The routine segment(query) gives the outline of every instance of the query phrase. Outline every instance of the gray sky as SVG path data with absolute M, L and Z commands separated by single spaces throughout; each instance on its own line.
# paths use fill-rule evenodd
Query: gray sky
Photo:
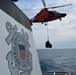
M 59 5 L 62 5 L 71 3 L 74 5 L 70 6 L 64 7 L 56 9 L 53 9 L 61 13 L 67 13 L 67 16 L 64 18 L 62 18 L 62 21 L 58 20 L 49 22 L 48 24 L 49 28 L 49 39 L 53 46 L 53 48 L 76 48 L 76 0 L 45 0 L 47 8 L 48 7 Z M 20 0 L 16 3 L 20 9 L 30 18 L 32 18 L 41 10 L 31 10 L 29 11 L 30 10 L 27 11 L 26 9 L 32 9 L 32 8 L 34 9 L 43 8 L 43 4 L 42 4 L 41 0 Z M 47 28 L 44 24 L 38 23 L 40 24 L 35 23 L 37 24 L 34 23 L 32 27 L 34 37 L 35 43 L 37 49 L 45 48 L 45 43 L 47 40 Z M 51 8 L 50 10 L 52 10 Z

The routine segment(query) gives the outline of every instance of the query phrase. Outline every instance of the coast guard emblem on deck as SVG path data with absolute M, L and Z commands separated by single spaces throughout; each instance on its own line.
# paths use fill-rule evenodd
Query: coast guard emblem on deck
M 32 70 L 32 55 L 30 51 L 29 52 L 30 45 L 29 40 L 29 36 L 27 32 L 25 33 L 23 29 L 22 32 L 22 33 L 16 31 L 18 30 L 16 24 L 13 28 L 10 22 L 6 22 L 6 28 L 9 33 L 9 34 L 6 39 L 7 44 L 9 45 L 11 42 L 11 51 L 7 54 L 6 58 L 8 61 L 9 71 L 10 69 L 11 75 L 30 75 L 30 74 Z

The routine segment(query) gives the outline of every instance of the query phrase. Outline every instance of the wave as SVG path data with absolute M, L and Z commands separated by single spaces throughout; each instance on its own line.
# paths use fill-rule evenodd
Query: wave
M 40 63 L 41 69 L 43 72 L 49 71 L 52 72 L 56 71 L 57 73 L 58 71 L 61 72 L 59 71 L 64 72 L 76 73 L 76 49 L 51 49 L 49 50 L 37 50 Z

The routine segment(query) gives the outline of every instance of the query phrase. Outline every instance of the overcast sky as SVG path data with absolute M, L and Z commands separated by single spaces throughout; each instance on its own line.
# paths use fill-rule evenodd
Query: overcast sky
M 45 0 L 47 8 L 48 7 L 59 5 L 62 5 L 71 3 L 74 5 L 65 7 L 55 9 L 54 10 L 55 10 L 61 13 L 67 13 L 67 16 L 64 18 L 62 18 L 62 21 L 58 20 L 52 21 L 48 23 L 49 29 L 49 38 L 50 42 L 53 46 L 53 48 L 76 48 L 76 0 Z M 26 10 L 28 9 L 32 9 L 32 8 L 34 9 L 43 8 L 43 4 L 42 4 L 41 0 L 18 0 L 20 1 L 16 2 L 17 6 L 25 13 L 28 18 L 32 18 L 41 10 Z M 45 43 L 47 40 L 47 28 L 44 24 L 38 23 L 39 24 L 35 23 L 37 24 L 34 23 L 32 27 L 33 34 L 34 36 L 35 44 L 37 49 L 41 49 L 45 48 Z M 53 10 L 54 9 L 51 9 L 49 10 Z

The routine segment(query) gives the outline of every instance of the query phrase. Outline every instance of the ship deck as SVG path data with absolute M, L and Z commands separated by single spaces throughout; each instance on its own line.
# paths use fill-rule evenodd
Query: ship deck
M 42 75 L 73 75 L 73 74 L 66 72 L 43 72 Z

